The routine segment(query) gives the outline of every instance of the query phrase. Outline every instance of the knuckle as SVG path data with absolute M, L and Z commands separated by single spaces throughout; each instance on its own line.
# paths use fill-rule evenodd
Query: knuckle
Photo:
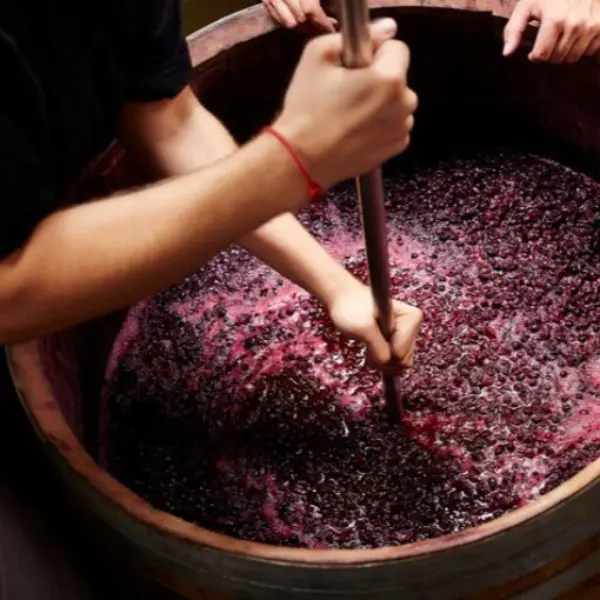
M 586 23 L 584 19 L 580 18 L 572 18 L 565 22 L 564 28 L 566 32 L 572 35 L 577 35 L 581 34 L 585 31 L 586 27 Z
M 548 27 L 554 30 L 563 28 L 565 24 L 565 18 L 561 15 L 556 13 L 552 13 L 542 17 L 542 21 L 546 20 L 545 21 Z
M 404 43 L 396 40 L 386 42 L 389 48 L 388 53 L 387 60 L 376 63 L 375 70 L 377 77 L 381 82 L 402 87 L 406 86 L 408 66 L 409 62 L 408 49 Z
M 600 48 L 600 42 L 592 42 L 588 47 L 585 52 L 585 55 L 589 57 L 593 57 L 597 55 Z
M 405 103 L 409 113 L 412 114 L 417 110 L 419 102 L 417 94 L 412 90 L 408 88 L 405 99 Z
M 413 305 L 405 305 L 405 314 L 409 316 L 413 321 L 419 324 L 423 321 L 423 314 L 422 310 L 418 307 Z
M 385 87 L 390 91 L 397 92 L 406 86 L 406 74 L 404 70 L 395 65 L 386 65 L 385 67 L 381 66 L 378 69 L 377 76 L 379 84 Z
M 551 54 L 551 50 L 548 48 L 544 48 L 532 51 L 531 55 L 534 60 L 544 61 L 549 59 L 549 58 Z
M 396 152 L 398 154 L 402 153 L 409 147 L 410 143 L 410 134 L 407 134 L 399 141 L 397 145 Z

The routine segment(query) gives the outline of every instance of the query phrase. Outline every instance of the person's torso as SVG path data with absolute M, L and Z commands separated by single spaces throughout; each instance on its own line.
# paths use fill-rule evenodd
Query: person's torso
M 90 4 L 73 0 L 3 0 L 0 4 L 0 59 L 5 83 L 0 101 L 35 144 L 48 170 L 49 182 L 57 196 L 63 194 L 72 180 L 86 164 L 108 145 L 115 134 L 121 103 L 121 85 L 116 58 L 115 41 L 111 35 L 112 2 Z
M 0 106 L 27 136 L 44 164 L 48 182 L 57 199 L 63 195 L 80 172 L 98 153 L 102 152 L 114 137 L 121 104 L 121 84 L 115 58 L 115 43 L 111 38 L 110 11 L 113 2 L 94 4 L 71 0 L 1 0 L 0 5 L 0 70 L 3 79 Z M 3 408 L 13 392 L 5 362 L 4 348 L 0 345 L 0 402 Z M 4 412 L 0 411 L 0 421 L 4 420 Z

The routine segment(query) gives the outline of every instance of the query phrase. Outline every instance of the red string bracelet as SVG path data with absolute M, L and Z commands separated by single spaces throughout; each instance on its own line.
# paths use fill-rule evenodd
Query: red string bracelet
M 310 200 L 313 201 L 320 199 L 323 194 L 323 189 L 318 183 L 313 180 L 296 149 L 293 146 L 285 137 L 272 127 L 271 126 L 264 128 L 263 133 L 271 135 L 277 139 L 284 147 L 288 152 L 299 170 L 305 181 L 309 192 Z

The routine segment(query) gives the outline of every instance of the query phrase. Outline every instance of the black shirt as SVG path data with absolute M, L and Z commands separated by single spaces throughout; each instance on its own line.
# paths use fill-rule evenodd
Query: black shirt
M 37 224 L 59 206 L 61 197 L 82 168 L 107 146 L 114 137 L 121 108 L 126 101 L 153 101 L 176 96 L 190 81 L 191 67 L 187 48 L 181 29 L 179 0 L 104 0 L 98 2 L 79 0 L 0 0 L 0 173 L 0 256 L 6 255 L 22 246 Z M 10 388 L 2 349 L 0 345 L 0 437 L 5 438 L 15 418 L 8 419 Z
M 176 96 L 189 82 L 191 69 L 186 43 L 182 33 L 179 0 L 104 0 L 100 2 L 85 2 L 81 0 L 0 0 L 0 70 L 3 80 L 0 96 L 0 256 L 12 252 L 24 243 L 39 221 L 57 208 L 61 197 L 81 169 L 110 143 L 115 135 L 119 113 L 125 102 L 155 101 Z

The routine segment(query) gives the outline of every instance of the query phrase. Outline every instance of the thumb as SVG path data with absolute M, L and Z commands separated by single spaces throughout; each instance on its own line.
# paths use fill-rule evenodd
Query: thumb
M 504 30 L 504 41 L 503 56 L 509 56 L 516 50 L 520 43 L 523 35 L 531 18 L 533 17 L 535 0 L 521 0 L 515 7 L 511 16 Z
M 389 363 L 392 357 L 390 345 L 383 336 L 379 327 L 375 321 L 373 321 L 373 325 L 369 328 L 361 332 L 361 337 L 367 348 L 368 362 L 374 366 L 381 367 Z
M 324 61 L 331 62 L 342 63 L 343 38 L 341 33 L 336 33 L 322 36 L 311 42 Z M 397 32 L 397 24 L 395 20 L 390 18 L 384 18 L 373 22 L 370 26 L 370 31 L 374 52 L 376 52 L 383 43 L 395 37 Z

